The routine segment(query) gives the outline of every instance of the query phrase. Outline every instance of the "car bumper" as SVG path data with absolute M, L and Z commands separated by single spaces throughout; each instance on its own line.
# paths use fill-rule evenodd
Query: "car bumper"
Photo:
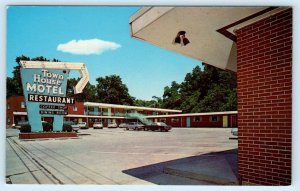
M 102 126 L 93 126 L 94 129 L 102 129 L 104 127 Z

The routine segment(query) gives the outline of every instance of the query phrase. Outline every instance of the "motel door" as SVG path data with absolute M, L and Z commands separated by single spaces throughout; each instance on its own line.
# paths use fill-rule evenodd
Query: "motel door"
M 186 127 L 190 127 L 190 117 L 187 117 L 186 120 Z
M 223 116 L 223 127 L 228 127 L 228 116 Z

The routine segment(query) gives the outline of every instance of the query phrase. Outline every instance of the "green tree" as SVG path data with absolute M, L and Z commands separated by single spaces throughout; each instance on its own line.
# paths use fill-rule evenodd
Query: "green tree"
M 173 81 L 170 86 L 171 87 L 167 86 L 164 88 L 163 101 L 163 105 L 165 108 L 178 109 L 179 109 L 181 104 L 182 104 L 182 98 L 180 93 L 181 85 L 179 84 L 175 81 Z
M 9 77 L 7 77 L 6 82 L 7 97 L 9 97 L 15 95 L 20 95 L 18 91 L 19 91 L 16 84 L 14 83 L 16 82 L 13 78 Z
M 163 107 L 162 98 L 156 96 L 152 96 L 152 100 L 146 100 L 136 99 L 134 100 L 134 104 L 135 106 L 148 107 L 157 108 L 161 108 Z
M 75 97 L 76 101 L 83 102 L 87 101 L 92 102 L 96 102 L 97 100 L 96 91 L 96 87 L 88 82 L 83 90 L 83 92 L 79 94 L 74 94 L 74 88 L 80 79 L 81 78 L 74 79 L 76 78 L 69 78 L 67 84 L 67 95 L 71 97 Z
M 99 101 L 104 103 L 119 104 L 129 105 L 133 105 L 134 101 L 133 97 L 129 95 L 128 89 L 126 85 L 122 83 L 122 79 L 117 75 L 112 75 L 110 76 L 103 77 L 99 77 L 95 80 L 99 83 L 96 86 L 96 90 L 98 98 Z
M 7 97 L 9 97 L 13 95 L 23 95 L 23 91 L 22 84 L 21 75 L 20 70 L 21 72 L 21 66 L 20 62 L 21 60 L 30 61 L 28 60 L 37 61 L 51 61 L 41 56 L 30 59 L 28 56 L 23 55 L 16 57 L 16 59 L 15 60 L 17 64 L 14 68 L 13 71 L 13 78 L 7 77 L 6 81 L 7 85 Z M 59 60 L 55 59 L 51 60 L 54 62 L 59 62 Z
M 191 73 L 187 73 L 183 82 L 179 84 L 173 81 L 170 87 L 169 86 L 165 87 L 164 91 L 163 98 L 164 107 L 172 109 L 181 109 L 184 113 L 194 112 L 204 112 L 221 111 L 236 110 L 237 101 L 236 98 L 236 77 L 235 73 L 222 70 L 209 65 L 203 64 L 204 67 L 202 71 L 198 65 L 193 69 Z
M 148 106 L 150 107 L 157 108 L 162 108 L 163 106 L 163 101 L 161 97 L 153 96 L 152 95 L 152 100 L 150 102 L 152 103 Z
M 21 67 L 20 62 L 22 60 L 26 60 L 26 61 L 30 60 L 30 58 L 26 56 L 22 55 L 17 57 L 16 58 L 15 60 L 17 64 L 14 68 L 13 71 L 13 76 L 10 80 L 8 76 L 7 79 L 7 95 L 8 97 L 12 95 L 23 95 L 23 91 L 21 77 L 20 71 Z

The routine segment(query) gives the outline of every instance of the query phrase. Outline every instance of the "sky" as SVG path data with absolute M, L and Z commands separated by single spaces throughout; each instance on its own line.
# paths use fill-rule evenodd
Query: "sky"
M 48 59 L 56 59 L 67 62 L 81 62 L 86 64 L 90 75 L 90 84 L 96 84 L 96 78 L 116 74 L 122 78 L 123 83 L 127 85 L 130 95 L 138 99 L 151 100 L 154 95 L 162 98 L 164 87 L 170 85 L 172 81 L 182 82 L 187 72 L 191 72 L 196 65 L 201 65 L 201 62 L 155 46 L 139 40 L 130 37 L 129 19 L 131 15 L 138 11 L 141 7 L 130 7 L 124 6 L 120 7 L 98 6 L 96 7 L 84 6 L 11 6 L 7 10 L 7 76 L 12 77 L 13 67 L 17 65 L 15 61 L 16 56 L 25 55 L 31 58 L 42 56 Z M 79 73 L 74 72 L 69 77 L 79 77 Z

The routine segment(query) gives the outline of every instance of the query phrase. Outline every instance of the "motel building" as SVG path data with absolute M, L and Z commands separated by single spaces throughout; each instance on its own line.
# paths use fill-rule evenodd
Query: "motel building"
M 189 57 L 219 68 L 237 73 L 238 123 L 238 174 L 241 184 L 260 185 L 290 185 L 292 176 L 292 73 L 292 27 L 293 7 L 264 6 L 242 7 L 209 7 L 144 7 L 130 17 L 129 23 L 132 37 L 136 39 Z
M 102 122 L 106 127 L 108 123 L 114 122 L 118 124 L 127 122 L 149 120 L 153 122 L 163 122 L 174 127 L 180 127 L 184 128 L 193 127 L 217 127 L 215 128 L 237 127 L 237 111 L 202 113 L 193 113 L 183 114 L 181 110 L 176 110 L 156 108 L 131 106 L 112 104 L 88 102 L 74 102 L 76 103 L 67 105 L 67 110 L 68 114 L 64 118 L 65 121 L 73 121 L 76 123 L 83 122 L 87 122 L 88 127 L 92 127 L 94 122 Z M 16 125 L 21 121 L 28 121 L 25 101 L 23 96 L 12 96 L 7 99 L 7 128 L 12 128 L 14 123 Z M 54 119 L 45 117 L 40 120 L 52 123 Z

